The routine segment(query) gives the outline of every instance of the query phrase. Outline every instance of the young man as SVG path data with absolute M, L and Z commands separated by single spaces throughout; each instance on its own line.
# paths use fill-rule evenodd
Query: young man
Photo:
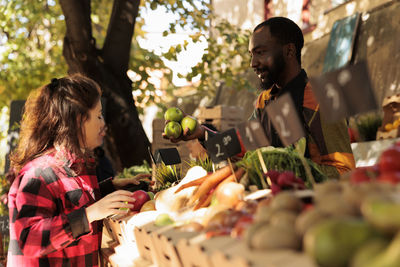
M 301 67 L 301 52 L 304 42 L 301 30 L 292 20 L 282 17 L 274 17 L 258 25 L 254 30 L 249 46 L 249 51 L 251 55 L 251 66 L 260 78 L 262 91 L 257 100 L 253 118 L 259 119 L 264 127 L 266 133 L 273 146 L 278 147 L 283 146 L 280 139 L 264 109 L 267 104 L 275 100 L 284 93 L 290 93 L 306 133 L 307 148 L 306 155 L 319 165 L 324 173 L 331 178 L 336 178 L 341 174 L 355 167 L 354 159 L 351 148 L 345 120 L 335 123 L 326 123 L 320 115 L 319 105 L 314 96 L 306 73 Z
M 252 119 L 258 119 L 262 124 L 268 138 L 274 147 L 283 147 L 282 143 L 266 113 L 265 106 L 286 92 L 290 93 L 306 133 L 306 156 L 318 164 L 323 172 L 330 178 L 338 178 L 340 174 L 346 172 L 355 167 L 354 159 L 351 148 L 346 124 L 344 120 L 334 124 L 325 122 L 320 116 L 319 105 L 314 96 L 306 73 L 301 67 L 301 50 L 304 44 L 303 34 L 300 28 L 291 20 L 283 17 L 275 17 L 267 20 L 255 27 L 249 45 L 249 51 L 251 55 L 251 66 L 260 78 L 262 91 L 257 100 Z M 189 140 L 194 138 L 203 139 L 207 128 L 200 125 L 192 135 L 187 135 L 185 130 L 183 137 L 171 141 Z

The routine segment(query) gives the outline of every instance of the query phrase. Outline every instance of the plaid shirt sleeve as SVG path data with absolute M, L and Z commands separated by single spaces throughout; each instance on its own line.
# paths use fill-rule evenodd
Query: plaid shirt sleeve
M 22 176 L 17 194 L 16 193 L 15 206 L 12 212 L 12 220 L 14 233 L 20 249 L 24 256 L 33 257 L 43 257 L 43 256 L 61 249 L 67 246 L 81 236 L 88 233 L 92 230 L 89 223 L 88 223 L 84 207 L 82 207 L 66 214 L 59 212 L 63 204 L 61 199 L 55 197 L 48 187 L 49 180 L 44 179 L 42 175 L 46 175 L 48 179 L 56 179 L 53 169 L 49 168 L 42 171 L 41 175 L 37 177 L 32 176 L 28 174 Z

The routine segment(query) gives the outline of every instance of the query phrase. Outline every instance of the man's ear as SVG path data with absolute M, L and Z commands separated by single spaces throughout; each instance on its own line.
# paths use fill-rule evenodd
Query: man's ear
M 289 43 L 284 46 L 284 54 L 287 58 L 291 58 L 296 59 L 296 48 L 294 44 L 293 43 Z

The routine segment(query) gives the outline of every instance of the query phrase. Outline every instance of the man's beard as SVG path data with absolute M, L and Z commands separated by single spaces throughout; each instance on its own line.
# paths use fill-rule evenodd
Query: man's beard
M 270 89 L 273 85 L 279 82 L 279 79 L 282 73 L 285 68 L 285 64 L 284 59 L 282 54 L 277 54 L 279 55 L 275 55 L 273 59 L 273 63 L 274 63 L 272 68 L 268 68 L 266 67 L 263 71 L 267 70 L 266 71 L 268 72 L 267 77 L 265 77 L 262 81 L 260 78 L 260 85 L 262 90 L 266 90 Z
M 270 89 L 273 85 L 274 83 L 270 74 L 268 74 L 268 78 L 267 76 L 264 80 L 260 79 L 260 86 L 262 90 L 266 90 Z

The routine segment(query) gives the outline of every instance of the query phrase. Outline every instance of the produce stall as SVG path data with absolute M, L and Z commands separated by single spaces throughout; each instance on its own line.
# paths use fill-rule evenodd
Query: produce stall
M 180 161 L 179 157 L 172 159 L 164 155 L 176 155 L 159 149 L 151 171 L 149 165 L 133 168 L 133 170 L 145 170 L 153 175 L 151 183 L 134 193 L 139 201 L 123 216 L 105 219 L 102 258 L 107 266 L 210 266 L 221 267 L 230 266 L 311 267 L 316 266 L 339 267 L 391 267 L 400 266 L 400 148 L 400 140 L 395 136 L 378 134 L 378 140 L 351 144 L 358 168 L 342 174 L 338 180 L 328 179 L 317 164 L 305 157 L 306 140 L 285 122 L 285 126 L 293 138 L 286 139 L 287 146 L 283 148 L 270 147 L 258 122 L 245 122 L 218 134 L 203 143 L 209 157 Z M 182 134 L 183 129 L 194 130 L 197 122 L 195 118 L 186 116 L 177 108 L 170 108 L 165 114 L 166 125 L 164 131 L 165 136 L 176 138 Z M 385 117 L 378 131 L 398 129 L 398 95 L 385 99 L 383 106 Z M 125 171 L 121 177 L 129 176 L 129 171 Z
M 106 219 L 102 253 L 104 265 L 113 266 L 292 266 L 302 267 L 323 266 L 400 266 L 400 228 L 399 173 L 400 143 L 392 138 L 392 143 L 383 151 L 374 166 L 360 167 L 344 175 L 338 180 L 325 180 L 324 176 L 312 162 L 301 158 L 301 154 L 295 147 L 281 148 L 265 147 L 249 152 L 239 161 L 216 165 L 206 161 L 193 161 L 189 170 L 175 180 L 158 178 L 156 183 L 148 188 L 156 192 L 152 205 L 144 204 L 124 216 Z M 169 169 L 173 167 L 161 165 L 157 168 Z M 168 181 L 169 186 L 162 185 L 162 181 Z

